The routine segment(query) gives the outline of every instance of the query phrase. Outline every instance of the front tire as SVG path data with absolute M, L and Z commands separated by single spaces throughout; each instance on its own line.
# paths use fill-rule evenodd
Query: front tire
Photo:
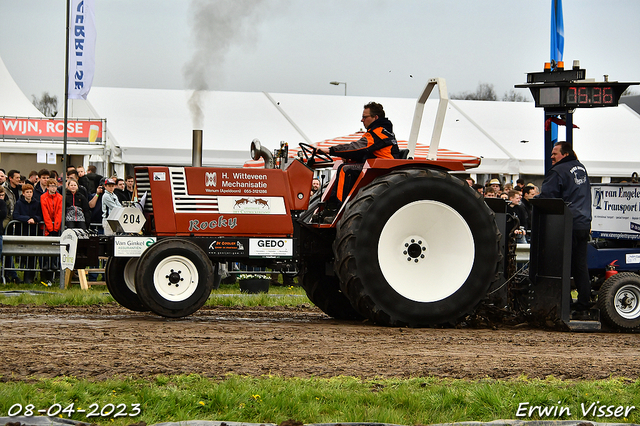
M 363 316 L 358 313 L 352 306 L 349 300 L 341 290 L 339 280 L 337 276 L 328 275 L 326 269 L 326 262 L 319 260 L 313 260 L 309 259 L 304 262 L 302 269 L 301 278 L 302 286 L 311 302 L 326 314 L 336 319 L 343 320 L 362 320 Z
M 115 257 L 111 256 L 107 261 L 105 268 L 105 279 L 108 291 L 117 303 L 132 311 L 143 312 L 149 311 L 149 309 L 141 300 L 136 293 L 135 284 L 135 272 L 137 268 L 138 258 Z
M 344 292 L 358 312 L 380 325 L 417 327 L 453 323 L 473 311 L 497 276 L 500 236 L 492 213 L 479 194 L 472 190 L 462 181 L 444 172 L 433 170 L 412 169 L 392 172 L 378 178 L 361 190 L 347 208 L 338 225 L 335 243 L 336 268 Z
M 135 279 L 136 291 L 144 304 L 148 306 L 151 311 L 161 316 L 174 318 L 187 316 L 195 312 L 203 306 L 210 294 L 214 286 L 215 271 L 212 263 L 205 252 L 198 246 L 190 241 L 178 239 L 166 239 L 154 244 L 145 251 L 139 261 Z
M 624 329 L 632 329 L 640 326 L 640 276 L 634 273 L 628 272 L 620 272 L 610 277 L 604 282 L 599 291 L 598 300 L 597 304 L 604 322 L 615 328 Z

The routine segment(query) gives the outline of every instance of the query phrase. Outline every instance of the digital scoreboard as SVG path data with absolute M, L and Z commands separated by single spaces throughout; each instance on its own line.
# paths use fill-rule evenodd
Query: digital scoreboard
M 584 108 L 617 106 L 621 95 L 631 83 L 605 82 L 594 83 L 590 82 L 564 83 L 558 82 L 551 85 L 527 85 L 533 96 L 537 107 Z
M 516 85 L 517 88 L 529 88 L 533 97 L 536 107 L 541 107 L 552 110 L 563 110 L 579 108 L 610 107 L 618 106 L 619 100 L 623 92 L 631 85 L 640 84 L 636 82 L 598 82 L 585 80 L 586 70 L 578 68 L 568 70 L 560 69 L 552 71 L 527 73 L 527 84 Z

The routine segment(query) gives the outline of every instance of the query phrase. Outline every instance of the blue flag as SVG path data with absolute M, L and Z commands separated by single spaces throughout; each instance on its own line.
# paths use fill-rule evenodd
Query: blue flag
M 550 40 L 551 42 L 550 46 L 551 50 L 550 60 L 557 62 L 563 61 L 564 39 L 564 32 L 563 21 L 562 4 L 562 0 L 552 0 L 551 21 L 551 36 Z
M 70 7 L 69 50 L 69 76 L 68 87 L 69 99 L 86 99 L 91 87 L 94 75 L 95 67 L 95 55 L 96 33 L 94 7 L 95 0 L 71 0 Z

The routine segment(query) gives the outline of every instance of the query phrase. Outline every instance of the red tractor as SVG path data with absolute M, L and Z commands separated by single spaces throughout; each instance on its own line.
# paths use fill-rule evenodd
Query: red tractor
M 280 168 L 268 169 L 188 167 L 137 167 L 135 171 L 138 193 L 147 194 L 143 213 L 131 207 L 115 214 L 114 222 L 145 223 L 144 236 L 129 234 L 114 237 L 114 251 L 106 266 L 107 285 L 114 298 L 125 307 L 138 311 L 149 310 L 166 317 L 182 317 L 197 311 L 205 302 L 215 285 L 220 263 L 233 262 L 266 267 L 276 271 L 298 271 L 302 285 L 313 302 L 330 316 L 343 319 L 367 318 L 378 324 L 420 326 L 451 323 L 473 311 L 497 276 L 500 236 L 492 213 L 479 194 L 448 172 L 465 170 L 460 162 L 421 160 L 368 160 L 355 184 L 335 217 L 327 221 L 322 214 L 323 203 L 335 182 L 331 181 L 320 196 L 309 203 L 313 168 L 327 167 L 334 159 L 319 157 L 314 147 L 302 144 L 303 157 L 288 162 L 285 155 L 276 158 Z M 125 250 L 132 246 L 141 248 L 138 252 Z M 254 142 L 254 150 L 260 151 L 259 143 Z
M 313 200 L 310 195 L 314 169 L 336 166 L 333 158 L 318 154 L 316 148 L 302 143 L 299 157 L 291 160 L 284 145 L 272 155 L 256 141 L 252 144 L 253 157 L 266 156 L 267 168 L 135 167 L 138 194 L 147 194 L 142 211 L 131 207 L 112 213 L 110 220 L 121 235 L 113 238 L 113 249 L 106 267 L 107 285 L 115 300 L 131 310 L 150 310 L 165 317 L 182 317 L 198 311 L 219 281 L 219 265 L 230 262 L 269 268 L 274 271 L 296 271 L 311 301 L 330 316 L 341 319 L 367 318 L 376 324 L 414 327 L 453 323 L 473 311 L 499 276 L 501 236 L 492 212 L 477 192 L 449 172 L 465 170 L 462 162 L 432 159 L 369 159 L 337 213 L 328 218 L 322 212 L 336 179 L 332 179 Z M 446 109 L 446 87 L 441 79 L 432 79 L 417 104 L 409 146 L 415 146 L 424 103 L 437 83 L 440 87 L 440 103 L 431 148 L 435 153 Z

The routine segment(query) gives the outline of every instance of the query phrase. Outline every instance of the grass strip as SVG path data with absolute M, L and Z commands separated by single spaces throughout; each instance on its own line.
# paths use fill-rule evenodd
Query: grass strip
M 28 382 L 11 382 L 11 377 L 5 377 L 0 388 L 0 417 L 23 412 L 30 403 L 34 410 L 43 409 L 53 413 L 73 405 L 73 410 L 94 408 L 108 415 L 91 417 L 76 412 L 71 419 L 103 425 L 126 425 L 142 421 L 150 424 L 168 421 L 213 420 L 259 423 L 279 423 L 290 418 L 304 423 L 379 422 L 408 425 L 471 421 L 489 421 L 499 419 L 538 420 L 561 420 L 584 419 L 600 422 L 617 423 L 640 422 L 640 381 L 617 379 L 590 381 L 564 381 L 553 378 L 529 380 L 525 377 L 513 380 L 460 380 L 431 378 L 362 380 L 351 377 L 319 378 L 304 379 L 273 376 L 249 377 L 230 375 L 220 379 L 207 378 L 198 375 L 160 376 L 148 379 L 120 378 L 96 382 L 70 377 L 47 379 L 34 379 Z M 599 406 L 637 407 L 620 416 L 599 415 Z M 129 414 L 135 412 L 133 404 L 140 404 L 138 416 L 117 416 L 116 413 Z M 523 403 L 527 403 L 524 416 L 516 416 Z M 68 418 L 70 413 L 68 409 L 56 415 Z M 529 414 L 530 407 L 539 407 Z
M 115 302 L 104 285 L 95 285 L 87 290 L 81 290 L 77 285 L 66 289 L 61 289 L 56 286 L 50 287 L 33 284 L 10 285 L 0 286 L 0 292 L 23 291 L 29 290 L 45 293 L 34 294 L 22 293 L 18 295 L 11 295 L 0 293 L 0 304 L 12 305 L 14 306 L 28 304 L 56 306 L 57 305 L 101 305 Z M 237 284 L 222 284 L 220 288 L 213 291 L 206 305 L 221 306 L 297 306 L 303 304 L 311 304 L 304 291 L 301 287 L 293 286 L 270 286 L 269 293 L 257 294 L 241 294 Z

